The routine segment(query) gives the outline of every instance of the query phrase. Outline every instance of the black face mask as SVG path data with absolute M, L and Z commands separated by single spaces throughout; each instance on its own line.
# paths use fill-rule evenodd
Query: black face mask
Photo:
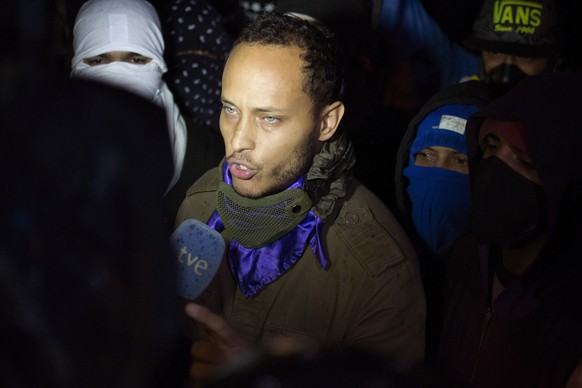
M 547 209 L 545 195 L 541 186 L 523 177 L 498 158 L 493 156 L 483 160 L 471 175 L 472 183 L 472 204 L 471 227 L 476 236 L 479 243 L 498 245 L 505 247 L 513 248 L 525 245 L 543 234 L 546 230 Z
M 506 93 L 515 86 L 527 76 L 518 66 L 504 63 L 494 68 L 488 73 L 484 74 L 481 78 L 487 85 L 497 98 L 498 97 Z

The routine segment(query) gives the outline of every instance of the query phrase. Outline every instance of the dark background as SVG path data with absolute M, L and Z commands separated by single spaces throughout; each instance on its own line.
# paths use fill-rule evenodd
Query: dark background
M 77 12 L 83 0 L 14 0 L 0 2 L 0 36 L 2 36 L 3 46 L 0 52 L 0 102 L 5 103 L 14 97 L 15 89 L 22 89 L 31 86 L 36 88 L 43 79 L 68 78 L 72 41 L 72 27 Z M 470 33 L 472 21 L 477 12 L 482 0 L 423 0 L 423 5 L 453 41 L 459 42 Z M 230 0 L 213 1 L 224 12 L 234 12 L 237 8 L 237 2 Z M 166 0 L 152 0 L 151 2 L 163 16 Z

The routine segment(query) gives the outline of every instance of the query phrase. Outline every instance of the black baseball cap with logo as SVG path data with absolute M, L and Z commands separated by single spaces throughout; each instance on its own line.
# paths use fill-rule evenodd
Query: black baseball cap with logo
M 526 57 L 550 57 L 561 50 L 560 39 L 560 19 L 557 2 L 550 0 L 485 0 L 478 16 L 473 25 L 473 35 L 463 42 L 465 46 L 471 49 L 497 52 Z

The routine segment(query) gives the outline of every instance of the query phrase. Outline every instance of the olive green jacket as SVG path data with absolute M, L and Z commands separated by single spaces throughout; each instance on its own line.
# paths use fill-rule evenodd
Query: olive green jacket
M 341 198 L 334 199 L 337 211 L 326 218 L 322 236 L 322 245 L 329 263 L 325 271 L 310 247 L 290 270 L 250 299 L 242 295 L 230 270 L 227 260 L 223 260 L 220 270 L 200 301 L 225 317 L 229 324 L 251 343 L 266 345 L 281 335 L 331 344 L 338 343 L 371 348 L 386 354 L 418 361 L 423 358 L 425 335 L 425 300 L 415 252 L 408 239 L 392 214 L 376 196 L 354 179 L 350 179 Z M 216 207 L 216 190 L 221 177 L 219 169 L 215 168 L 206 173 L 189 189 L 178 213 L 176 225 L 191 218 L 207 222 Z M 224 230 L 223 234 L 228 244 L 229 234 Z

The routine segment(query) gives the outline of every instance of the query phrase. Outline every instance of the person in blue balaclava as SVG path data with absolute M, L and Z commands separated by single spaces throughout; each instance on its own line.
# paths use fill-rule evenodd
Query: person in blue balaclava
M 468 169 L 464 131 L 467 118 L 478 109 L 474 105 L 453 104 L 441 106 L 427 115 L 418 127 L 417 135 L 410 149 L 409 165 L 403 172 L 409 181 L 407 190 L 412 206 L 412 220 L 420 237 L 433 253 L 439 254 L 448 249 L 459 235 L 467 229 L 470 209 L 470 199 Z
M 443 256 L 458 237 L 467 231 L 469 218 L 470 205 L 469 182 L 464 131 L 466 121 L 470 115 L 488 103 L 490 99 L 490 93 L 483 84 L 476 81 L 469 81 L 446 89 L 429 100 L 411 121 L 403 138 L 397 155 L 395 181 L 397 208 L 404 224 L 409 224 L 408 233 L 416 240 L 417 250 L 430 256 Z
M 467 148 L 464 134 L 466 121 L 470 115 L 488 104 L 491 98 L 490 91 L 485 84 L 479 81 L 467 81 L 450 87 L 437 94 L 427 101 L 416 116 L 411 120 L 401 142 L 396 159 L 395 182 L 396 209 L 401 222 L 419 254 L 421 272 L 427 303 L 426 349 L 425 360 L 429 362 L 435 361 L 442 324 L 442 291 L 447 258 L 455 241 L 469 232 L 469 225 L 471 204 L 467 157 Z

